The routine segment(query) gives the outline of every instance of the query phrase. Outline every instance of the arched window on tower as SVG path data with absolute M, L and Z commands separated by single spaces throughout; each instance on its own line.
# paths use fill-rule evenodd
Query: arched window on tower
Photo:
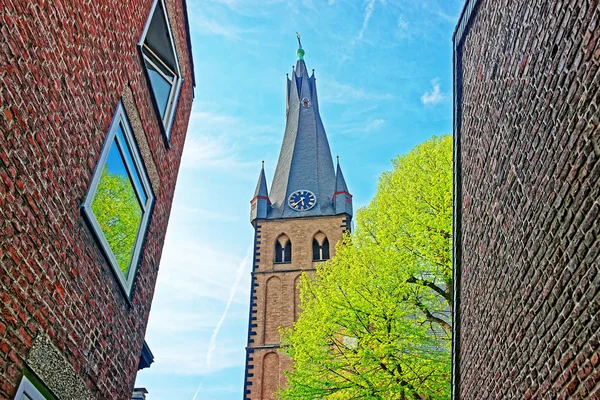
M 292 259 L 292 247 L 291 242 L 288 237 L 284 233 L 278 237 L 275 246 L 275 263 L 290 263 Z
M 322 261 L 330 259 L 329 243 L 327 237 L 321 232 L 319 232 L 314 236 L 312 245 L 313 251 L 313 261 Z

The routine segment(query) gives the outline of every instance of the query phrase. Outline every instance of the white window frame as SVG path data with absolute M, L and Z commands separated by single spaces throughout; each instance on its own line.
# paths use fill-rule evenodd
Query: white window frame
M 177 104 L 183 80 L 176 48 L 174 41 L 167 10 L 164 0 L 154 0 L 141 37 L 138 46 L 144 62 L 148 62 L 152 64 L 159 73 L 169 81 L 164 75 L 160 67 L 148 56 L 146 52 L 151 52 L 159 61 L 160 59 L 149 47 L 144 45 L 147 33 L 149 29 L 152 18 L 156 9 L 160 4 L 164 13 L 166 25 L 168 31 L 176 66 L 176 71 L 172 71 L 175 75 L 167 103 L 164 116 L 161 121 L 167 141 L 169 141 Z M 151 95 L 153 104 L 158 118 L 160 119 L 160 112 L 154 92 Z M 144 64 L 144 71 L 151 91 L 153 91 L 146 65 Z M 172 68 L 166 67 L 170 70 Z
M 84 213 L 113 270 L 115 275 L 126 295 L 130 298 L 149 221 L 155 198 L 144 166 L 121 100 L 118 105 L 102 149 L 92 180 L 82 207 Z M 130 165 L 126 157 L 122 157 L 124 165 L 130 175 L 133 168 L 137 170 L 142 188 L 140 188 L 135 180 L 130 178 L 133 187 L 138 197 L 142 189 L 146 194 L 146 200 L 145 204 L 140 203 L 143 213 L 136 239 L 127 278 L 123 274 L 98 221 L 92 210 L 91 206 L 105 165 L 112 146 L 115 142 L 121 152 L 127 147 L 130 151 L 134 166 Z M 126 143 L 122 143 L 117 134 L 117 129 L 120 124 Z
M 15 395 L 14 400 L 22 400 L 28 398 L 32 400 L 47 400 L 33 384 L 24 374 L 21 381 L 21 382 Z

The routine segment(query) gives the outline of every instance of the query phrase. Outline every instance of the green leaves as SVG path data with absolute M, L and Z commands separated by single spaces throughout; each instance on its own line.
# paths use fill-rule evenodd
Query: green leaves
M 142 210 L 130 179 L 126 174 L 110 173 L 106 165 L 103 170 L 91 206 L 92 210 L 125 278 L 128 277 L 133 252 L 142 217 Z
M 293 329 L 282 330 L 284 349 L 294 360 L 294 369 L 287 372 L 288 388 L 280 390 L 281 399 L 444 399 L 450 397 L 450 359 L 452 263 L 452 142 L 449 136 L 433 138 L 393 161 L 393 170 L 383 174 L 379 182 L 378 190 L 370 205 L 358 212 L 356 231 L 337 245 L 335 257 L 320 267 L 314 276 L 303 275 L 300 284 L 302 312 Z

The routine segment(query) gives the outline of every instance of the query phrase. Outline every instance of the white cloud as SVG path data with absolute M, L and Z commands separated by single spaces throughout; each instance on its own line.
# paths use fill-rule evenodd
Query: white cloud
M 365 125 L 359 122 L 355 121 L 349 122 L 334 126 L 335 130 L 344 134 L 353 134 L 357 135 L 366 134 L 370 133 L 382 127 L 385 123 L 385 119 L 375 119 Z
M 244 143 L 258 141 L 262 144 L 267 143 L 274 139 L 272 134 L 278 132 L 275 121 L 266 121 L 261 124 L 249 124 L 247 119 L 218 112 L 206 111 L 198 111 L 194 110 L 191 114 L 188 131 L 191 133 L 206 135 L 213 137 L 224 136 L 230 138 L 238 138 L 243 137 Z M 200 103 L 193 108 L 201 108 L 204 106 Z
M 238 164 L 239 160 L 235 153 L 235 147 L 226 143 L 227 139 L 220 137 L 198 136 L 200 137 L 190 137 L 186 139 L 182 160 L 182 168 L 208 168 L 213 167 L 230 169 L 234 169 Z
M 221 172 L 225 172 L 229 175 L 236 175 L 254 179 L 258 165 L 255 159 L 249 161 L 237 150 L 251 143 L 267 144 L 279 139 L 274 133 L 276 129 L 276 124 L 249 124 L 240 118 L 230 115 L 217 112 L 194 110 L 191 115 L 181 163 L 182 169 L 217 169 Z M 199 108 L 202 106 L 198 105 L 193 108 Z M 252 170 L 252 176 L 248 175 Z
M 238 367 L 244 363 L 243 352 L 240 351 L 240 344 L 231 342 L 220 342 L 218 350 L 218 356 L 209 367 L 206 362 L 208 351 L 206 340 L 197 340 L 185 343 L 175 337 L 170 337 L 160 341 L 153 341 L 150 345 L 155 358 L 155 364 L 152 366 L 154 374 L 200 375 L 209 374 L 213 372 L 228 368 Z
M 403 15 L 399 15 L 397 22 L 397 36 L 400 38 L 405 38 L 409 36 L 409 25 Z
M 206 112 L 193 112 L 191 118 L 181 162 L 181 167 L 185 169 L 218 169 L 232 175 L 246 175 L 249 167 L 256 167 L 256 162 L 245 161 L 238 151 L 238 141 L 243 139 L 238 137 L 238 132 L 243 132 L 247 134 L 244 142 L 259 140 L 259 137 L 254 137 L 254 132 L 258 131 L 261 127 L 247 127 L 245 131 L 240 129 L 241 123 L 237 118 L 231 116 Z
M 232 367 L 238 367 L 244 363 L 243 348 L 246 335 L 230 329 L 231 325 L 246 326 L 248 315 L 248 303 L 250 284 L 251 256 L 239 257 L 212 247 L 200 238 L 178 227 L 167 235 L 159 274 L 157 291 L 154 300 L 147 331 L 147 340 L 155 356 L 156 363 L 153 367 L 153 373 L 160 374 L 201 375 Z M 224 325 L 228 325 L 227 332 Z
M 442 101 L 445 97 L 441 92 L 439 82 L 437 78 L 431 81 L 432 86 L 432 90 L 429 92 L 425 92 L 421 97 L 421 102 L 426 105 L 432 104 L 433 105 L 437 104 Z
M 204 125 L 208 124 L 210 126 L 236 123 L 237 119 L 233 116 L 216 113 L 209 112 L 205 111 L 193 111 L 190 116 L 190 120 L 194 123 L 198 123 Z
M 327 77 L 321 80 L 324 82 L 322 83 L 320 99 L 322 101 L 341 104 L 352 102 L 359 100 L 372 100 L 377 101 L 386 100 L 390 100 L 394 98 L 394 96 L 388 93 L 380 93 L 368 91 L 362 88 L 338 82 L 333 77 Z
M 231 11 L 242 16 L 251 16 L 249 17 L 260 16 L 264 17 L 273 14 L 273 6 L 283 2 L 283 0 L 211 0 L 209 1 L 198 2 L 201 6 L 203 10 L 211 3 L 227 7 L 229 11 Z
M 223 303 L 227 302 L 230 296 L 231 287 L 236 278 L 238 269 L 244 258 L 230 254 L 223 250 L 215 249 L 205 242 L 204 238 L 190 233 L 180 224 L 176 230 L 170 231 L 166 239 L 161 265 L 159 280 L 161 287 L 161 295 L 166 297 L 169 303 L 178 302 L 193 303 L 206 298 L 213 299 Z M 249 287 L 242 285 L 237 288 L 235 301 L 241 304 L 247 303 L 248 299 Z M 174 212 L 172 216 L 174 221 L 181 220 Z M 218 315 L 214 320 L 215 324 L 218 320 Z M 205 308 L 204 312 L 212 311 Z
M 207 221 L 230 222 L 239 222 L 240 220 L 238 217 L 234 216 L 229 213 L 220 212 L 207 209 L 203 208 L 193 207 L 182 205 L 177 205 L 173 208 L 189 216 L 196 217 L 201 220 Z
M 244 34 L 248 33 L 249 31 L 233 25 L 229 25 L 220 21 L 209 19 L 200 14 L 194 14 L 191 19 L 191 23 L 194 29 L 202 34 L 214 36 L 221 36 L 231 40 L 240 40 Z
M 383 125 L 385 121 L 382 119 L 377 119 L 375 120 L 374 120 L 366 126 L 365 130 L 368 132 L 372 131 Z

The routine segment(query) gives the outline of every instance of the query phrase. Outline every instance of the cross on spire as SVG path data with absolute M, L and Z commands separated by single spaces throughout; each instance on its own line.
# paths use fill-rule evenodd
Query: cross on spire
M 297 31 L 296 33 L 299 45 L 299 47 L 297 51 L 297 54 L 298 60 L 303 60 L 303 59 L 305 52 L 301 44 L 300 35 Z

